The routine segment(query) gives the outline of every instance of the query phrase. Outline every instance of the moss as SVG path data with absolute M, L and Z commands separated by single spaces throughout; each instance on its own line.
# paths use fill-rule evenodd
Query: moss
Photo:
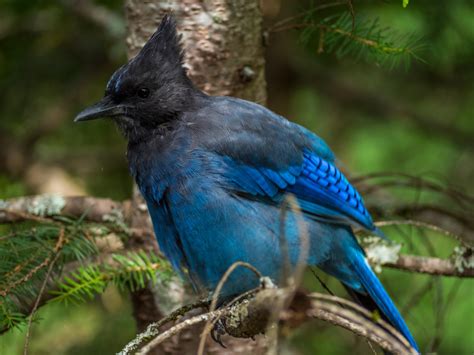
M 364 239 L 364 244 L 366 244 L 365 250 L 368 259 L 373 266 L 375 271 L 379 274 L 382 270 L 382 265 L 389 263 L 396 263 L 398 260 L 400 252 L 402 245 L 394 243 L 388 243 L 382 239 L 373 237 L 369 237 Z
M 128 233 L 129 229 L 125 221 L 125 219 L 123 213 L 120 209 L 113 209 L 110 213 L 106 214 L 105 213 L 102 217 L 103 222 L 111 223 L 118 227 L 126 233 Z
M 31 204 L 27 206 L 27 212 L 31 214 L 43 217 L 48 216 L 56 215 L 60 214 L 62 210 L 66 204 L 65 198 L 55 195 L 41 195 L 34 199 Z
M 468 248 L 464 246 L 458 246 L 454 248 L 454 253 L 452 258 L 454 264 L 456 268 L 459 272 L 463 272 L 466 269 L 470 269 L 474 268 L 474 254 L 473 250 Z

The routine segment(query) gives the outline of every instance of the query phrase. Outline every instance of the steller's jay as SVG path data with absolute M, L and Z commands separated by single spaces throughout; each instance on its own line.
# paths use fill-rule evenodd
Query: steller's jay
M 335 165 L 333 154 L 321 137 L 255 103 L 231 97 L 208 96 L 193 85 L 183 67 L 183 54 L 174 19 L 166 15 L 158 28 L 135 58 L 114 73 L 108 83 L 102 100 L 78 114 L 74 121 L 83 121 L 110 116 L 128 140 L 127 156 L 130 170 L 147 204 L 159 245 L 175 269 L 188 277 L 196 289 L 209 292 L 214 290 L 225 271 L 236 261 L 243 261 L 251 264 L 278 283 L 282 278 L 286 260 L 296 265 L 300 251 L 300 219 L 303 218 L 309 241 L 307 264 L 316 266 L 341 281 L 357 300 L 375 305 L 391 324 L 403 334 L 415 349 L 419 349 L 402 317 L 367 262 L 365 256 L 352 231 L 354 225 L 380 235 L 365 207 L 361 197 Z M 247 269 L 238 269 L 228 279 L 222 291 L 222 297 L 231 297 L 258 286 L 259 279 Z M 301 212 L 287 211 L 283 228 L 281 218 L 285 194 L 293 194 L 297 199 Z M 280 240 L 283 234 L 285 243 Z

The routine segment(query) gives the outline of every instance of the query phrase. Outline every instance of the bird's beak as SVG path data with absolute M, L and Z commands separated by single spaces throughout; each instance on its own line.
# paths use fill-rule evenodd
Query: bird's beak
M 125 115 L 126 113 L 126 106 L 114 103 L 109 97 L 105 96 L 102 100 L 91 106 L 87 108 L 82 111 L 75 117 L 74 122 L 79 122 L 91 120 L 100 118 L 105 117 L 111 117 Z

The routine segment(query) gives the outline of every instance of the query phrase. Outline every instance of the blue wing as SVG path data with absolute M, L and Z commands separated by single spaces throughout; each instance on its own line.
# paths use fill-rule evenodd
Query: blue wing
M 222 97 L 214 100 L 214 104 L 201 112 L 201 117 L 192 124 L 198 138 L 202 140 L 208 150 L 218 154 L 214 168 L 220 176 L 224 177 L 223 183 L 229 188 L 240 193 L 262 198 L 266 198 L 268 202 L 278 202 L 286 192 L 294 194 L 298 198 L 302 211 L 313 218 L 334 223 L 356 225 L 380 234 L 376 228 L 359 194 L 334 164 L 334 155 L 322 139 L 302 126 L 295 124 L 259 105 L 238 99 Z
M 301 153 L 302 157 L 301 162 L 288 166 L 284 169 L 280 170 L 263 166 L 253 166 L 238 161 L 228 156 L 224 158 L 226 166 L 224 173 L 226 180 L 231 182 L 234 189 L 241 193 L 251 195 L 255 197 L 266 198 L 276 202 L 281 201 L 283 193 L 291 193 L 296 196 L 303 212 L 310 217 L 332 223 L 358 225 L 364 228 L 378 233 L 360 195 L 333 163 L 318 156 L 315 152 L 306 149 Z
M 342 222 L 353 221 L 369 230 L 375 230 L 372 219 L 364 205 L 362 198 L 357 191 L 335 165 L 319 157 L 313 153 L 306 151 L 304 157 L 302 171 L 293 185 L 288 187 L 287 191 L 294 194 L 299 198 L 303 210 L 310 214 L 321 215 L 336 222 Z

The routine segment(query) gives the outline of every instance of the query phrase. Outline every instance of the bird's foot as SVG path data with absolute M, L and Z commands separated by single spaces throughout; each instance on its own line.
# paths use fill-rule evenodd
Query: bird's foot
M 213 329 L 211 331 L 210 335 L 213 340 L 224 348 L 226 348 L 226 347 L 223 342 L 222 343 L 221 337 L 226 334 L 225 326 L 224 326 L 223 322 L 220 318 L 214 325 Z

